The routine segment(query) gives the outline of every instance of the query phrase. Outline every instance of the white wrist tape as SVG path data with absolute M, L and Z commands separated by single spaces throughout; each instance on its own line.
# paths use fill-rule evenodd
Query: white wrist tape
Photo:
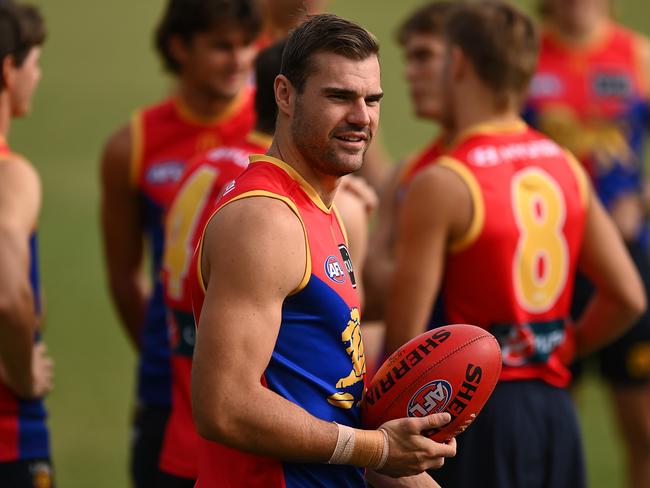
M 385 464 L 387 460 L 389 452 L 389 442 L 387 433 L 383 428 L 377 431 L 367 430 L 362 430 L 356 431 L 352 428 L 344 425 L 336 424 L 338 429 L 337 443 L 328 464 L 351 464 L 356 466 L 367 467 L 374 469 L 381 469 Z M 357 440 L 357 431 L 360 437 Z
M 373 467 L 373 469 L 378 470 L 383 468 L 388 458 L 389 452 L 389 440 L 387 432 L 383 429 L 378 429 L 383 435 L 384 440 L 382 454 L 380 459 L 378 465 Z
M 355 444 L 355 433 L 353 428 L 336 423 L 338 430 L 338 435 L 335 449 L 328 463 L 331 464 L 347 464 L 352 456 Z

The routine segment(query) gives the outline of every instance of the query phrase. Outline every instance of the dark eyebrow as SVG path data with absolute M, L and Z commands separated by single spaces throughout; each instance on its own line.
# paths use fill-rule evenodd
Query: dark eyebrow
M 324 87 L 321 91 L 324 95 L 328 96 L 332 95 L 341 97 L 342 98 L 354 98 L 360 95 L 356 91 L 348 89 L 332 87 Z M 381 92 L 380 93 L 372 94 L 365 97 L 366 101 L 374 102 L 382 99 L 385 93 Z

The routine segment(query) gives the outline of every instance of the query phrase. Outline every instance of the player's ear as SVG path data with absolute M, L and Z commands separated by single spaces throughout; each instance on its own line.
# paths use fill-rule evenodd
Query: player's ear
M 280 74 L 275 78 L 274 87 L 275 97 L 279 112 L 288 116 L 292 114 L 295 97 L 295 89 L 287 77 Z
M 2 75 L 0 87 L 0 90 L 5 89 L 10 89 L 14 86 L 15 70 L 15 61 L 12 55 L 7 55 L 2 59 L 2 63 L 1 67 L 2 71 Z
M 184 65 L 188 57 L 188 49 L 187 42 L 180 38 L 179 36 L 175 35 L 170 38 L 168 42 L 169 53 L 174 60 L 180 65 Z
M 456 46 L 452 46 L 450 54 L 450 65 L 452 80 L 457 81 L 464 78 L 466 75 L 467 71 L 470 66 L 469 61 L 465 54 L 460 47 Z

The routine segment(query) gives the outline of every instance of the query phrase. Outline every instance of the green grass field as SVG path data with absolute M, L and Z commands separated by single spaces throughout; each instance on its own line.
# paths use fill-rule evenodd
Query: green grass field
M 59 487 L 67 488 L 110 488 L 127 486 L 127 450 L 133 394 L 134 358 L 108 300 L 102 264 L 98 217 L 98 158 L 104 139 L 114 128 L 125 121 L 133 109 L 162 97 L 169 86 L 152 49 L 152 30 L 163 8 L 163 0 L 94 2 L 75 0 L 34 0 L 45 12 L 50 33 L 43 57 L 44 77 L 31 118 L 15 123 L 11 136 L 12 146 L 33 160 L 43 176 L 44 200 L 40 237 L 42 271 L 47 305 L 47 329 L 45 338 L 56 361 L 56 389 L 47 401 L 51 414 L 52 443 Z M 386 96 L 382 112 L 383 131 L 390 154 L 396 159 L 423 144 L 432 133 L 432 126 L 413 120 L 402 77 L 402 65 L 393 37 L 396 24 L 420 1 L 410 0 L 339 0 L 331 2 L 331 10 L 359 21 L 375 33 L 382 43 L 383 85 Z M 608 401 L 596 379 L 587 381 L 580 402 L 592 487 L 624 486 L 621 449 L 608 413 Z M 620 0 L 617 7 L 619 18 L 638 30 L 650 32 L 650 9 L 644 0 Z

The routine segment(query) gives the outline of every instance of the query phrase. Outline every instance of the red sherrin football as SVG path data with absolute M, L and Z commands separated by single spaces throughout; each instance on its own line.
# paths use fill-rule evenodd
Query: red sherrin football
M 367 389 L 362 412 L 364 427 L 374 429 L 389 420 L 411 416 L 422 416 L 445 411 L 451 415 L 452 421 L 440 429 L 434 429 L 426 434 L 432 439 L 441 443 L 461 433 L 477 416 L 488 399 L 497 383 L 501 370 L 501 352 L 495 337 L 485 330 L 476 326 L 459 324 L 440 327 L 426 332 L 408 342 L 389 357 L 374 376 Z

